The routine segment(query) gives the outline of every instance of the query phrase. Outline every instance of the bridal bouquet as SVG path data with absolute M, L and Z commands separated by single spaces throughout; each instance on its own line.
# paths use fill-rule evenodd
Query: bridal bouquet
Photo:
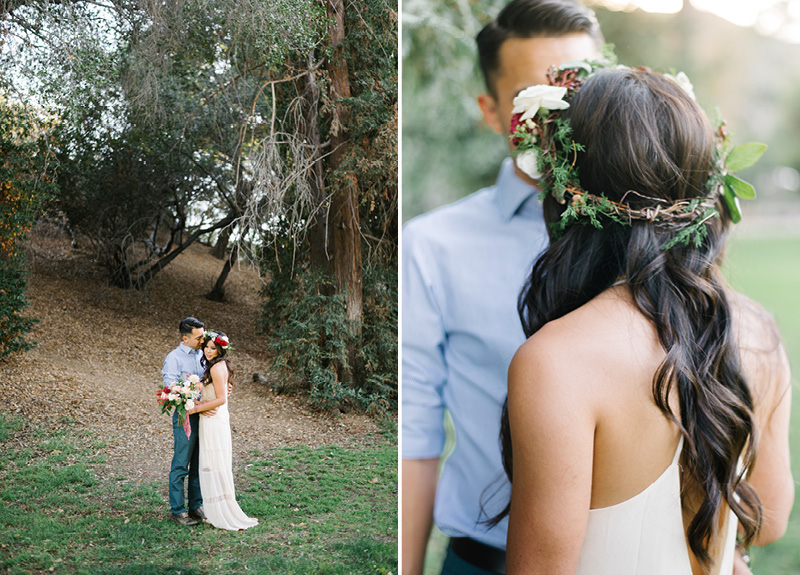
M 173 382 L 160 386 L 157 392 L 157 402 L 161 407 L 161 413 L 171 413 L 174 407 L 178 414 L 178 423 L 183 426 L 188 438 L 191 434 L 191 429 L 187 415 L 187 410 L 192 409 L 200 398 L 202 389 L 199 376 L 193 374 L 188 376 L 182 375 L 177 382 Z

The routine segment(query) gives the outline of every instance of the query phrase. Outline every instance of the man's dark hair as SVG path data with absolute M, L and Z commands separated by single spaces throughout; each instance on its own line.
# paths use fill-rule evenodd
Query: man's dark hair
M 193 317 L 188 317 L 181 321 L 179 328 L 181 335 L 191 335 L 193 329 L 198 328 L 204 328 L 204 323 Z
M 507 39 L 514 38 L 556 37 L 576 33 L 586 33 L 594 39 L 600 47 L 603 43 L 603 37 L 593 11 L 575 0 L 512 0 L 499 14 L 496 19 L 485 26 L 476 37 L 480 65 L 489 94 L 495 95 L 494 77 L 499 68 L 499 54 L 501 46 Z

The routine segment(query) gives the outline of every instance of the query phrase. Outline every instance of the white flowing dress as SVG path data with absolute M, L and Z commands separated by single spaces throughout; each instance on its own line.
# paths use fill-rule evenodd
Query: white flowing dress
M 236 501 L 232 470 L 232 447 L 228 404 L 227 402 L 218 407 L 215 416 L 200 416 L 198 444 L 199 454 L 199 477 L 204 511 L 209 523 L 218 528 L 229 530 L 242 530 L 258 525 L 257 519 L 246 516 Z M 204 401 L 216 398 L 213 385 L 209 383 L 204 386 L 201 397 Z
M 643 491 L 631 498 L 616 505 L 590 510 L 587 528 L 579 560 L 577 575 L 692 575 L 688 545 L 685 535 L 682 512 L 679 457 L 684 444 L 681 437 L 672 463 L 656 480 Z M 733 512 L 729 511 L 725 533 L 726 537 L 718 553 L 711 552 L 717 561 L 712 571 L 713 575 L 728 575 L 732 573 L 738 520 Z

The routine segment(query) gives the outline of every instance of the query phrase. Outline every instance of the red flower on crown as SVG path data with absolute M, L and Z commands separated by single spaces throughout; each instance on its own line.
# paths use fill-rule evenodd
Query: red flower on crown
M 228 346 L 228 342 L 224 340 L 219 336 L 217 336 L 214 341 L 215 345 L 220 347 L 225 348 Z

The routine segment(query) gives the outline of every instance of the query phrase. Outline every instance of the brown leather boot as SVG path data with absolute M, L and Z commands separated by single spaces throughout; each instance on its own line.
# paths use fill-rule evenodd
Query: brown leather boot
M 200 522 L 191 517 L 185 512 L 177 514 L 173 513 L 171 515 L 171 520 L 176 523 L 180 525 L 187 526 L 196 525 Z
M 201 522 L 206 521 L 207 519 L 204 513 L 203 507 L 201 506 L 194 510 L 190 510 L 188 513 L 189 517 L 197 520 Z

